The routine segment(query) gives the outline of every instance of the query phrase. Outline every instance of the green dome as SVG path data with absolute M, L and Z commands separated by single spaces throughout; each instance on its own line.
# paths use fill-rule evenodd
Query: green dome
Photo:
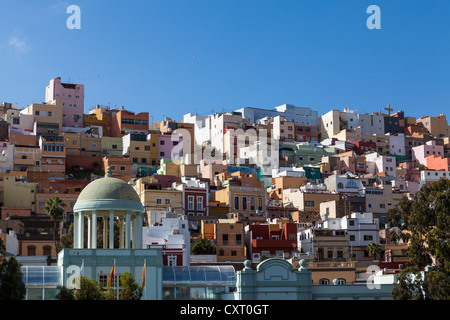
M 140 203 L 139 197 L 137 193 L 130 184 L 128 184 L 121 179 L 115 178 L 108 176 L 104 176 L 106 177 L 95 180 L 87 185 L 82 191 L 78 197 L 77 203 L 84 201 L 91 200 L 127 200 L 136 201 Z

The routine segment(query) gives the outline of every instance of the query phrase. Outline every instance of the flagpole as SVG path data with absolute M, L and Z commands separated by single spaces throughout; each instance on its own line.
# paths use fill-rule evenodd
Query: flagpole
M 145 277 L 146 267 L 146 259 L 144 259 L 144 281 L 147 281 L 146 280 L 146 275 Z M 144 293 L 145 301 L 146 299 L 146 288 L 143 290 L 145 290 Z M 145 282 L 144 282 L 144 286 L 145 286 Z
M 114 274 L 116 285 L 116 299 L 117 301 L 119 297 L 118 290 L 118 282 L 116 268 L 115 269 L 115 274 Z M 115 258 L 114 260 L 114 266 L 115 264 Z

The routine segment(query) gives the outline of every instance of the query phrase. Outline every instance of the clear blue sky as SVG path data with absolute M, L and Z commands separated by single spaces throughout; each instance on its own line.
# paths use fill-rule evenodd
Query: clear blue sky
M 155 121 L 161 120 L 163 115 L 179 120 L 183 114 L 190 112 L 205 115 L 213 112 L 229 111 L 244 107 L 272 108 L 285 103 L 316 109 L 321 114 L 333 109 L 348 107 L 363 112 L 379 111 L 390 103 L 394 110 L 404 110 L 408 116 L 437 115 L 450 109 L 450 0 L 395 1 L 389 0 L 289 0 L 134 0 L 130 1 L 82 0 L 59 1 L 55 0 L 0 0 L 0 101 L 16 103 L 20 109 L 33 102 L 43 102 L 49 80 L 60 75 L 65 82 L 85 84 L 85 112 L 97 104 L 125 107 L 136 112 L 148 111 Z M 67 6 L 77 4 L 81 10 L 81 30 L 69 30 L 66 26 Z M 368 30 L 366 8 L 373 3 L 381 8 L 381 30 Z

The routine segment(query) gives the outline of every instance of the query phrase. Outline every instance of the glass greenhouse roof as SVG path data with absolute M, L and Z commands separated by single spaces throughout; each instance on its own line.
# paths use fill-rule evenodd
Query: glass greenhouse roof
M 236 274 L 233 266 L 172 266 L 174 267 L 164 266 L 163 269 L 163 285 L 172 285 L 209 286 L 236 286 Z

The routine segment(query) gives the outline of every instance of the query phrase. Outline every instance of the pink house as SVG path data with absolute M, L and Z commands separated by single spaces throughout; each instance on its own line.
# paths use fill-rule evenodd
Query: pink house
M 158 136 L 158 149 L 159 153 L 158 160 L 164 159 L 181 160 L 182 156 L 183 156 L 182 141 L 183 141 L 182 136 L 178 136 L 174 135 L 174 141 L 172 141 L 172 134 L 161 134 L 159 135 Z M 175 153 L 179 154 L 180 159 L 172 159 L 172 151 L 176 146 L 180 151 Z
M 432 155 L 443 156 L 444 154 L 444 147 L 442 146 L 436 145 L 436 141 L 427 141 L 426 144 L 415 147 L 412 148 L 412 160 L 413 160 L 423 165 L 427 166 L 427 157 L 431 156 Z
M 84 85 L 67 83 L 62 83 L 60 76 L 51 80 L 49 84 L 46 88 L 46 92 L 45 101 L 60 100 L 63 102 L 63 127 L 83 127 L 84 101 Z

